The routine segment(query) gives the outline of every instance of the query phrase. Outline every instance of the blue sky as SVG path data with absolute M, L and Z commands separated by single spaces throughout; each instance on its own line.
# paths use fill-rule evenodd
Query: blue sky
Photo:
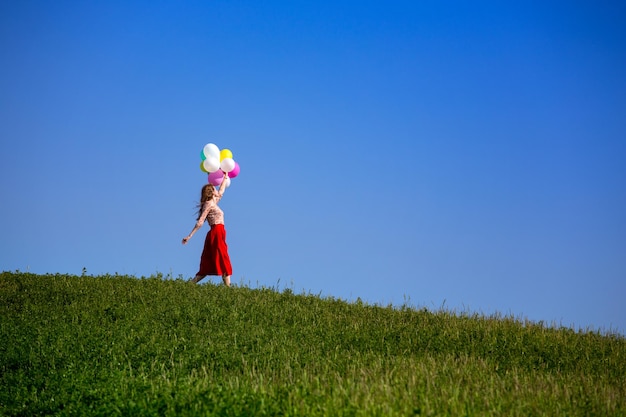
M 40 273 L 109 274 L 193 276 L 196 272 L 206 227 L 184 247 L 179 241 L 193 228 L 196 201 L 207 176 L 199 170 L 200 152 L 207 142 L 231 150 L 241 169 L 222 201 L 236 285 L 291 287 L 295 291 L 368 302 L 506 315 L 549 324 L 623 332 L 626 328 L 626 62 L 626 7 L 617 2 L 291 1 L 54 1 L 24 1 L 0 4 L 0 269 Z

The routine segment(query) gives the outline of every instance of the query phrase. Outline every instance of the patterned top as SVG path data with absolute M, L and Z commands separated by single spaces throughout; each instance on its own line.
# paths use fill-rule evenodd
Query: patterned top
M 218 224 L 224 224 L 224 214 L 217 204 L 222 197 L 219 193 L 215 193 L 212 199 L 206 201 L 203 205 L 203 210 L 196 224 L 200 228 L 206 219 L 210 225 L 211 226 Z

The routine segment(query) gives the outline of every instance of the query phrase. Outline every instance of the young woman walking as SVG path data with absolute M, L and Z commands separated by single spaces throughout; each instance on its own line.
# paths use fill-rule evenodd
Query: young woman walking
M 232 268 L 228 252 L 228 248 L 226 242 L 226 232 L 224 226 L 224 212 L 219 208 L 218 203 L 221 199 L 226 188 L 224 184 L 228 174 L 224 172 L 224 179 L 218 191 L 212 184 L 207 184 L 202 187 L 197 221 L 190 234 L 182 239 L 182 245 L 186 244 L 196 231 L 200 229 L 205 221 L 209 223 L 210 229 L 206 236 L 204 246 L 201 257 L 199 270 L 194 278 L 189 281 L 197 283 L 208 275 L 221 275 L 223 281 L 226 286 L 230 286 L 230 281 L 232 273 Z

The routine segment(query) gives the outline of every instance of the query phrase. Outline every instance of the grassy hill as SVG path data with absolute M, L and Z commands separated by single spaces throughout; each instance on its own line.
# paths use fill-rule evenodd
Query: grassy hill
M 4 272 L 0 274 L 0 415 L 12 415 L 234 416 L 251 415 L 327 416 L 488 415 L 535 416 L 626 416 L 626 339 L 618 335 L 558 329 L 504 317 L 488 317 L 422 309 L 382 307 L 266 288 L 226 287 L 211 284 L 195 286 L 186 282 L 155 277 L 42 275 Z

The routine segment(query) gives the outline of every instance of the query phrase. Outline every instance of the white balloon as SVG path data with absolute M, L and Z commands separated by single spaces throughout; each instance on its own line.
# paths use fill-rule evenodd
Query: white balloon
M 216 158 L 219 162 L 220 158 L 220 151 L 216 144 L 210 143 L 209 143 L 204 146 L 203 151 L 204 154 L 207 159 L 211 157 Z
M 221 166 L 222 171 L 227 172 L 228 172 L 232 171 L 235 167 L 235 161 L 231 158 L 224 158 L 221 162 Z
M 203 162 L 203 166 L 206 171 L 210 173 L 217 171 L 220 167 L 220 165 L 219 158 L 216 158 L 212 156 L 208 156 Z
M 227 177 L 222 181 L 221 186 L 225 186 L 223 187 L 228 188 L 231 184 L 231 179 L 228 177 Z

